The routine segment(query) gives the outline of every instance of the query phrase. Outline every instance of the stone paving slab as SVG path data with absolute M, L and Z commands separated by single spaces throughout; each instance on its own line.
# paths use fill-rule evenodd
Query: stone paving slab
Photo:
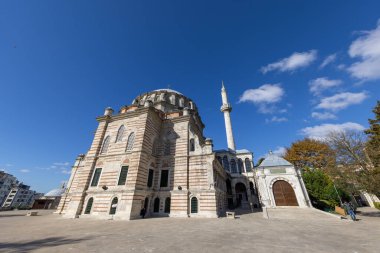
M 84 219 L 64 219 L 57 215 L 40 212 L 41 216 L 31 217 L 0 214 L 0 252 L 140 252 L 270 252 L 377 252 L 380 247 L 380 218 L 375 216 L 360 216 L 360 222 L 343 222 L 337 219 L 264 219 L 262 213 L 258 213 L 242 215 L 236 220 L 224 218 L 217 219 L 195 218 L 188 219 L 184 218 L 161 218 L 127 221 L 98 220 Z M 372 211 L 376 214 L 376 210 Z

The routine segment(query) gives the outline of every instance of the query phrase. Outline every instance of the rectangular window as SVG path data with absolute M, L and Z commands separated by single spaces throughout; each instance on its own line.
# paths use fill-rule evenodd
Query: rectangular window
M 149 169 L 149 172 L 147 185 L 148 187 L 152 187 L 153 181 L 153 177 L 154 173 L 153 169 Z
M 95 170 L 91 184 L 91 186 L 97 186 L 100 178 L 100 176 L 102 169 L 100 168 L 96 168 Z
M 122 166 L 119 179 L 118 184 L 119 185 L 125 185 L 127 177 L 128 171 L 128 166 Z
M 161 174 L 160 187 L 168 187 L 168 179 L 169 171 L 167 170 L 161 170 Z

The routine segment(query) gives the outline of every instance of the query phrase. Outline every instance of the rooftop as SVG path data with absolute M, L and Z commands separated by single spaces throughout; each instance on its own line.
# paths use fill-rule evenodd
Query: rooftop
M 62 195 L 65 191 L 65 188 L 56 188 L 58 189 L 54 189 L 50 191 L 43 196 L 47 197 L 58 197 Z
M 292 164 L 283 158 L 271 152 L 268 155 L 259 166 L 260 167 L 268 167 L 285 166 L 293 166 Z

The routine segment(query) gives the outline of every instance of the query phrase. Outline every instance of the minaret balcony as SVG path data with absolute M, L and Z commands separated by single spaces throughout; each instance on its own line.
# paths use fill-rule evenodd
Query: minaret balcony
M 231 107 L 230 103 L 226 103 L 228 104 L 224 104 L 221 106 L 221 110 L 222 112 L 227 111 L 231 112 L 232 111 L 232 107 Z

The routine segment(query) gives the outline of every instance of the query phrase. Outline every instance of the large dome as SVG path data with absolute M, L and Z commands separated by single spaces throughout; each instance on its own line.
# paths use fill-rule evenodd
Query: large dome
M 179 92 L 171 89 L 158 89 L 153 91 L 142 94 L 137 97 L 133 100 L 132 105 L 140 107 L 144 107 L 148 103 L 152 104 L 155 108 L 162 111 L 166 113 L 176 112 L 177 111 L 181 111 L 185 108 L 192 110 L 197 111 L 195 103 L 190 99 Z
M 184 95 L 183 94 L 175 90 L 169 89 L 159 89 L 152 91 L 155 92 L 167 92 L 176 93 L 180 95 Z

